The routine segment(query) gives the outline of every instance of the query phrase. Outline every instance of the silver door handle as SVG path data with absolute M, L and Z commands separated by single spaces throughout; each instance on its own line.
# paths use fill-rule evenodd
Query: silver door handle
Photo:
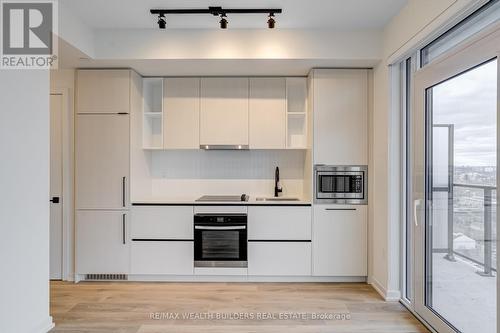
M 125 207 L 126 205 L 126 176 L 122 177 L 122 206 Z
M 223 226 L 219 227 L 213 226 L 215 227 L 207 226 L 195 226 L 195 229 L 198 230 L 242 230 L 246 229 L 246 226 Z
M 122 215 L 122 243 L 125 244 L 126 244 L 126 215 L 124 212 Z
M 419 227 L 418 226 L 418 221 L 417 210 L 418 208 L 421 204 L 421 199 L 416 199 L 413 204 L 414 216 L 414 220 L 415 226 Z

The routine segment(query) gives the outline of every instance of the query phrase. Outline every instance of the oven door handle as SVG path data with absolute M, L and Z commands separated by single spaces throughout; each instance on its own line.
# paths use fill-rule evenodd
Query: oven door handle
M 194 228 L 197 230 L 242 230 L 246 229 L 246 226 L 205 226 L 195 226 Z

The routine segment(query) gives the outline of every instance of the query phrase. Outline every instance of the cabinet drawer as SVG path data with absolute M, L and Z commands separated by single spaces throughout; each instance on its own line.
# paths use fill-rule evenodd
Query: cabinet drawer
M 148 206 L 142 207 L 134 206 L 132 212 L 131 239 L 176 239 L 193 240 L 193 206 Z
M 193 275 L 193 241 L 132 241 L 131 256 L 131 274 L 160 274 Z
M 311 240 L 311 207 L 284 207 L 248 207 L 248 240 Z
M 311 276 L 311 242 L 248 242 L 248 274 L 260 276 Z

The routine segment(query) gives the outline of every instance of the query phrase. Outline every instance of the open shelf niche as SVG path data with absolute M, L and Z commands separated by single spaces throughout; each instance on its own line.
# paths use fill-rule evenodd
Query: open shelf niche
M 143 85 L 143 149 L 163 149 L 163 78 L 144 78 Z
M 286 81 L 287 117 L 286 121 L 287 137 L 287 149 L 303 149 L 307 148 L 307 79 L 302 77 L 288 77 Z

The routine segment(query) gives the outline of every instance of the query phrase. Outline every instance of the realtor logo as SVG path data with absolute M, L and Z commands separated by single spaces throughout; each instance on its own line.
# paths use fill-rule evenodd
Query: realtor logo
M 1 27 L 2 47 L 0 68 L 14 68 L 18 69 L 23 68 L 54 68 L 54 62 L 57 58 L 53 53 L 57 49 L 55 31 L 56 24 L 55 8 L 56 2 L 52 0 L 40 1 L 35 0 L 27 1 L 15 1 L 1 0 L 1 13 L 2 23 Z

